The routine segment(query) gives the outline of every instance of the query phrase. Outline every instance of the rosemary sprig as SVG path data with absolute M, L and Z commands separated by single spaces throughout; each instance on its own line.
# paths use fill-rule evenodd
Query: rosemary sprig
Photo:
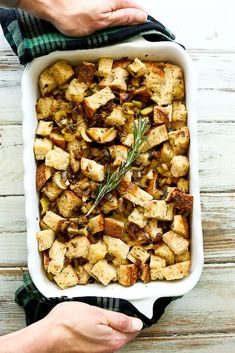
M 149 123 L 147 119 L 142 119 L 141 116 L 138 120 L 138 124 L 134 123 L 134 140 L 132 148 L 128 152 L 126 161 L 122 163 L 122 165 L 112 174 L 108 170 L 105 181 L 99 185 L 98 191 L 95 202 L 91 208 L 86 215 L 87 216 L 91 214 L 91 213 L 99 203 L 106 194 L 118 187 L 123 177 L 131 167 L 134 161 L 137 159 L 141 152 L 138 150 L 144 141 L 145 137 L 144 136 L 149 127 Z

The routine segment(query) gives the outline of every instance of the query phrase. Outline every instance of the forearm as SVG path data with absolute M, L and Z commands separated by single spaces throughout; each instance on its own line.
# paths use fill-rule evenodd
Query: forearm
M 9 8 L 16 7 L 19 0 L 0 0 L 0 7 L 4 7 Z

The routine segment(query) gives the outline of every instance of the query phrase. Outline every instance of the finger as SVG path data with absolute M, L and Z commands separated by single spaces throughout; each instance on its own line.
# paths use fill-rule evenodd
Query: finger
M 127 316 L 127 315 L 110 311 L 106 311 L 105 316 L 107 320 L 109 326 L 118 331 L 125 333 L 135 333 L 141 330 L 143 326 L 143 324 L 141 320 L 137 318 Z
M 117 26 L 124 26 L 134 24 L 138 24 L 143 23 L 147 20 L 147 15 L 142 11 L 135 9 L 121 9 L 110 13 L 110 14 L 107 19 L 106 18 L 107 23 L 106 27 Z
M 138 9 L 142 11 L 147 14 L 147 12 L 144 8 L 143 6 L 142 6 L 137 2 L 133 0 L 114 0 L 113 3 L 113 11 L 121 9 L 128 8 Z

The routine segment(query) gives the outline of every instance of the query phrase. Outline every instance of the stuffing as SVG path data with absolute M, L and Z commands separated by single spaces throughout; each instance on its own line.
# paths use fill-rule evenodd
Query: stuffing
M 68 168 L 69 164 L 69 153 L 65 152 L 64 150 L 60 148 L 55 146 L 54 149 L 47 152 L 46 157 L 45 164 L 58 170 L 65 170 Z
M 191 255 L 189 250 L 186 250 L 183 254 L 179 255 L 177 255 L 175 256 L 175 260 L 178 264 L 178 262 L 183 262 L 191 260 Z
M 49 94 L 57 87 L 57 83 L 54 77 L 50 72 L 50 69 L 46 69 L 46 70 L 42 72 L 39 78 L 39 86 L 41 94 L 43 97 Z
M 166 142 L 164 142 L 160 150 L 159 159 L 162 162 L 170 162 L 174 156 L 173 148 L 172 147 L 168 141 Z
M 56 204 L 59 212 L 63 217 L 67 218 L 72 217 L 79 207 L 81 206 L 82 202 L 81 198 L 77 196 L 74 192 L 69 190 L 65 190 L 59 198 L 57 198 Z
M 91 244 L 91 246 L 90 246 L 87 258 L 89 262 L 89 263 L 94 264 L 101 260 L 105 258 L 107 252 L 107 248 L 106 244 L 102 241 L 99 241 L 95 244 Z
M 115 166 L 119 166 L 123 164 L 126 161 L 128 153 L 128 149 L 126 146 L 120 145 L 115 145 L 108 148 L 111 156 L 114 160 L 113 165 Z
M 66 190 L 70 184 L 69 180 L 67 178 L 67 174 L 66 174 L 63 172 L 58 171 L 54 173 L 52 179 L 54 185 L 63 190 Z
M 169 122 L 171 122 L 172 116 L 172 105 L 169 105 L 165 107 L 155 106 L 154 105 L 154 110 L 153 117 L 154 121 L 157 125 L 166 124 Z
M 113 218 L 105 218 L 104 234 L 107 235 L 111 236 L 115 238 L 122 238 L 125 226 L 123 222 L 115 219 Z
M 166 264 L 169 265 L 174 263 L 175 261 L 175 255 L 174 253 L 169 246 L 164 243 L 159 245 L 155 248 L 154 254 L 163 258 L 166 260 Z
M 111 126 L 123 126 L 125 124 L 126 118 L 126 117 L 122 109 L 122 107 L 118 106 L 117 105 L 112 111 L 105 119 L 105 121 L 106 125 Z
M 114 91 L 126 91 L 127 89 L 127 85 L 126 81 L 128 77 L 128 71 L 120 67 L 116 67 L 118 68 L 113 68 L 110 75 L 104 77 L 102 81 L 99 82 L 99 87 L 103 89 L 105 88 L 109 88 Z
M 61 242 L 57 240 L 55 240 L 49 251 L 49 257 L 51 260 L 48 265 L 48 273 L 52 273 L 55 274 L 60 273 L 64 265 L 65 255 L 67 250 L 66 248 L 66 244 Z
M 78 284 L 83 285 L 85 285 L 89 283 L 89 280 L 90 276 L 85 269 L 85 266 L 81 265 L 77 265 L 76 267 L 75 265 L 75 269 L 77 276 L 78 280 Z
M 55 233 L 53 230 L 49 229 L 45 230 L 42 230 L 36 233 L 36 239 L 37 237 L 39 251 L 43 251 L 48 249 L 51 248 L 52 245 L 55 239 Z
M 92 160 L 84 158 L 82 158 L 81 161 L 81 170 L 84 175 L 93 180 L 98 182 L 102 182 L 104 180 L 105 176 L 105 170 L 104 166 Z
M 85 62 L 81 62 L 76 69 L 76 75 L 78 82 L 84 83 L 90 85 L 88 84 L 92 84 L 96 70 L 96 66 L 94 63 L 83 61 Z
M 53 143 L 55 145 L 61 148 L 61 149 L 65 149 L 66 147 L 66 142 L 63 135 L 59 133 L 58 132 L 53 130 L 50 134 L 49 137 L 50 139 Z
M 91 234 L 94 234 L 100 232 L 104 230 L 104 218 L 101 214 L 94 217 L 89 220 L 89 230 Z
M 103 77 L 108 76 L 110 76 L 112 72 L 113 60 L 114 59 L 104 57 L 100 57 L 98 61 L 98 69 L 97 73 L 98 75 Z
M 156 218 L 157 220 L 164 221 L 171 221 L 173 220 L 174 212 L 174 205 L 171 203 L 166 203 L 166 201 L 162 200 L 157 201 L 155 200 L 148 202 L 145 204 L 145 208 L 144 215 L 146 218 Z
M 67 265 L 67 266 L 63 268 L 62 272 L 59 272 L 61 273 L 55 275 L 54 279 L 55 281 L 61 289 L 63 289 L 71 287 L 77 285 L 79 281 L 78 282 L 78 277 L 76 272 L 71 265 Z
M 166 266 L 166 260 L 160 257 L 161 256 L 151 255 L 150 262 L 150 272 L 151 280 L 155 280 L 159 279 L 160 280 L 164 279 L 163 270 Z
M 117 197 L 112 194 L 113 193 L 107 193 L 103 198 L 100 203 L 100 207 L 103 213 L 107 214 L 112 211 L 118 208 L 118 201 Z
M 151 278 L 150 269 L 149 265 L 145 263 L 146 264 L 141 264 L 140 269 L 139 278 L 145 283 L 147 283 L 151 281 Z
M 181 262 L 167 267 L 163 269 L 164 276 L 166 279 L 167 280 L 175 280 L 180 279 L 188 275 L 189 274 L 190 266 L 191 265 L 190 261 L 184 261 L 186 262 Z
M 54 98 L 50 96 L 51 97 L 39 98 L 37 102 L 36 107 L 37 116 L 38 120 L 43 119 L 47 119 L 51 117 L 53 117 L 54 113 L 56 110 L 57 106 L 57 102 Z
M 105 286 L 109 284 L 112 280 L 116 280 L 117 274 L 115 267 L 107 262 L 104 258 L 103 260 L 98 261 L 93 267 L 91 271 L 92 273 L 97 279 L 99 281 Z
M 168 133 L 165 125 L 161 125 L 157 127 L 152 129 L 151 129 L 145 141 L 141 146 L 140 148 L 141 152 L 146 152 L 156 146 L 167 140 L 168 140 Z
M 184 238 L 188 239 L 189 237 L 189 227 L 187 218 L 181 215 L 175 215 L 172 223 L 171 228 L 174 232 L 179 234 L 183 236 Z
M 86 83 L 82 82 L 78 82 L 80 81 L 77 79 L 73 79 L 69 84 L 69 85 L 66 91 L 65 96 L 67 100 L 72 101 L 79 104 L 80 102 L 81 104 L 84 98 L 85 92 L 86 91 L 88 87 Z
M 42 189 L 42 191 L 47 197 L 50 201 L 54 201 L 62 192 L 63 190 L 61 189 L 52 182 L 48 181 Z
M 100 144 L 104 144 L 112 141 L 116 138 L 117 134 L 117 130 L 116 130 L 113 128 L 91 128 L 87 130 L 87 134 L 96 142 Z
M 114 238 L 111 236 L 106 236 L 106 234 L 103 238 L 105 245 L 106 243 L 108 254 L 109 254 L 117 259 L 119 263 L 120 264 L 126 261 L 127 256 L 129 252 L 129 247 L 126 243 L 119 239 L 115 238 Z
M 118 190 L 122 197 L 132 202 L 133 204 L 142 206 L 143 207 L 145 206 L 146 202 L 147 202 L 153 199 L 153 197 L 148 193 L 140 188 L 136 185 L 130 182 L 128 182 L 124 179 L 123 179 L 119 186 Z
M 150 159 L 149 161 L 150 155 L 150 153 L 148 152 L 144 152 L 146 153 L 140 153 L 137 159 L 136 158 L 136 162 L 138 165 L 147 166 L 150 164 Z
M 66 258 L 67 256 L 70 259 L 83 257 L 81 258 L 87 258 L 90 246 L 92 245 L 86 236 L 77 236 L 75 237 L 74 237 L 66 243 L 67 249 Z
M 181 177 L 181 179 L 180 177 L 177 183 L 177 189 L 182 192 L 184 193 L 188 193 L 189 189 L 189 181 L 186 179 Z
M 143 211 L 138 208 L 134 208 L 134 209 L 128 217 L 128 221 L 137 224 L 140 228 L 144 228 L 146 226 L 147 222 L 147 218 L 144 217 L 144 215 Z
M 70 165 L 74 173 L 76 173 L 79 171 L 80 167 L 80 162 L 81 156 L 86 148 L 87 147 L 85 141 L 82 145 L 82 142 L 77 140 L 73 140 L 75 141 L 70 141 L 68 144 L 67 149 L 70 155 Z
M 173 149 L 174 154 L 177 155 L 185 155 L 188 149 L 190 138 L 189 133 L 189 129 L 186 127 L 181 127 L 183 128 L 173 131 L 169 132 L 168 137 L 169 135 L 169 141 Z
M 129 253 L 127 257 L 127 259 L 134 263 L 138 260 L 142 263 L 146 263 L 147 261 L 150 257 L 150 253 L 143 248 L 144 247 L 138 246 L 133 246 Z
M 36 183 L 37 191 L 41 190 L 42 188 L 46 183 L 48 179 L 50 179 L 53 174 L 53 170 L 52 168 L 47 166 L 44 164 L 43 164 L 39 166 L 36 171 Z
M 44 217 L 43 218 L 43 222 L 50 228 L 56 232 L 58 229 L 60 222 L 64 220 L 64 218 L 51 211 L 47 211 Z
M 118 276 L 118 281 L 121 285 L 126 286 L 130 286 L 134 284 L 137 281 L 138 277 L 138 270 L 136 265 L 134 264 L 130 264 L 132 265 L 122 265 L 119 267 L 117 272 Z
M 104 106 L 106 103 L 115 98 L 115 96 L 109 87 L 106 87 L 88 97 L 85 97 L 83 101 L 83 104 L 86 114 L 88 118 L 92 118 L 95 113 L 99 107 Z
M 133 133 L 129 133 L 124 135 L 121 137 L 121 140 L 122 144 L 128 147 L 131 147 L 133 145 L 134 141 L 134 137 Z
M 37 129 L 36 134 L 44 137 L 49 136 L 53 128 L 53 121 L 49 121 L 39 120 L 38 126 Z
M 161 241 L 163 232 L 162 233 L 162 229 L 158 226 L 158 221 L 155 219 L 150 219 L 152 220 L 148 220 L 147 224 L 144 229 L 145 231 L 149 236 L 153 243 L 159 243 L 157 242 Z
M 135 99 L 139 99 L 143 101 L 147 102 L 151 100 L 151 92 L 149 88 L 145 86 L 140 86 L 140 87 L 135 89 L 134 93 L 134 97 Z
M 170 200 L 174 203 L 175 208 L 178 209 L 186 211 L 190 211 L 192 209 L 193 205 L 193 196 L 189 194 L 186 194 L 180 191 L 176 190 L 171 194 L 171 196 Z
M 46 138 L 36 138 L 35 140 L 34 147 L 34 151 L 36 160 L 43 160 L 45 159 L 48 152 L 52 150 L 53 146 L 53 145 L 50 139 Z
M 178 129 L 186 125 L 187 121 L 187 111 L 185 105 L 180 101 L 173 101 L 173 105 L 172 120 L 172 127 Z
M 67 61 L 62 60 L 60 61 L 51 66 L 50 70 L 50 74 L 52 74 L 58 85 L 62 85 L 66 82 L 73 77 L 74 73 L 73 69 L 72 69 L 71 65 L 69 65 Z
M 174 156 L 171 162 L 171 172 L 174 177 L 181 177 L 187 175 L 189 168 L 189 162 L 187 157 L 185 156 Z
M 180 255 L 184 253 L 187 249 L 188 251 L 189 242 L 185 238 L 178 234 L 172 231 L 168 231 L 167 233 L 163 234 L 163 240 L 171 249 L 176 255 Z
M 146 67 L 144 63 L 137 58 L 135 58 L 133 63 L 130 64 L 127 68 L 130 73 L 133 77 L 138 78 L 144 75 L 146 71 Z

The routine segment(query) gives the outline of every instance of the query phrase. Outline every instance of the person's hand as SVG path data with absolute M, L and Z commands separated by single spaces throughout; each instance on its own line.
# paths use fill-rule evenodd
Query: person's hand
M 53 352 L 60 353 L 64 352 L 75 353 L 110 353 L 118 350 L 126 343 L 132 339 L 138 334 L 142 327 L 142 323 L 139 319 L 129 317 L 123 314 L 101 309 L 97 307 L 81 303 L 71 302 L 65 302 L 56 306 L 50 313 L 45 320 L 47 320 L 50 330 L 53 330 L 56 338 L 53 347 Z
M 136 24 L 145 22 L 147 18 L 147 12 L 138 3 L 133 0 L 75 0 L 71 1 L 65 0 L 20 0 L 18 3 L 18 7 L 32 14 L 42 18 L 50 22 L 65 35 L 72 36 L 83 36 L 88 35 L 98 30 L 103 28 L 124 25 Z

